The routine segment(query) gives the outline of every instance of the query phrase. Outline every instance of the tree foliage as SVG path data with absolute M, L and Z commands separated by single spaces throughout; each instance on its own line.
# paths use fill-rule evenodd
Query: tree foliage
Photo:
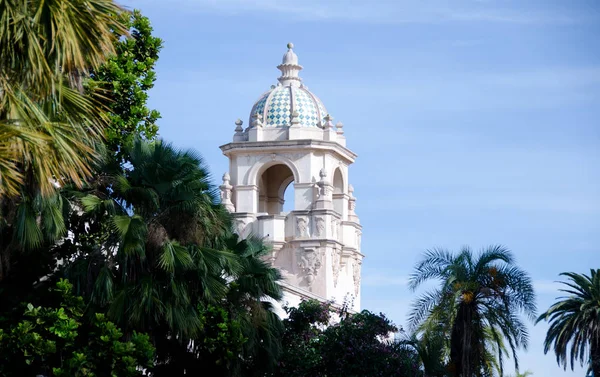
M 287 308 L 289 318 L 284 320 L 285 330 L 283 341 L 283 354 L 279 361 L 279 366 L 275 376 L 333 377 L 386 376 L 421 376 L 415 352 L 388 338 L 399 330 L 382 314 L 377 315 L 366 310 L 359 313 L 351 314 L 344 309 L 335 312 L 330 304 L 310 300 L 302 302 L 297 308 Z M 339 322 L 335 322 L 332 315 L 340 316 Z
M 96 149 L 101 143 L 106 119 L 95 92 L 88 95 L 83 92 L 83 84 L 90 71 L 98 68 L 106 62 L 107 57 L 114 54 L 115 33 L 126 33 L 126 27 L 116 15 L 124 11 L 111 0 L 70 1 L 66 0 L 35 0 L 31 1 L 1 0 L 0 5 L 0 198 L 28 195 L 33 199 L 37 193 L 43 196 L 53 195 L 56 190 L 55 183 L 71 182 L 80 185 L 92 174 L 92 166 L 98 159 Z
M 0 283 L 9 274 L 15 254 L 37 249 L 62 237 L 66 231 L 62 216 L 63 202 L 56 187 L 71 183 L 80 188 L 92 174 L 94 166 L 100 160 L 106 115 L 97 91 L 84 92 L 83 87 L 90 71 L 98 68 L 105 63 L 108 56 L 115 54 L 114 42 L 117 34 L 126 32 L 126 27 L 117 16 L 124 11 L 111 0 L 70 1 L 64 0 L 29 1 L 1 0 L 0 5 Z
M 561 283 L 567 287 L 559 291 L 568 294 L 553 305 L 537 319 L 538 323 L 543 320 L 551 322 L 544 343 L 544 353 L 548 353 L 552 348 L 556 356 L 557 363 L 566 369 L 569 361 L 573 370 L 576 359 L 580 361 L 582 365 L 588 364 L 594 376 L 600 376 L 600 269 L 590 269 L 590 275 L 572 273 L 572 272 L 560 274 L 567 277 L 569 281 Z
M 42 374 L 49 376 L 122 376 L 126 377 L 142 376 L 141 370 L 152 365 L 154 351 L 147 335 L 133 333 L 129 340 L 125 340 L 121 331 L 101 313 L 95 313 L 90 319 L 84 316 L 85 304 L 82 297 L 77 297 L 72 294 L 72 285 L 65 280 L 60 280 L 54 290 L 60 300 L 57 305 L 41 306 L 27 305 L 22 317 L 17 321 L 11 321 L 5 318 L 0 324 L 0 375 L 5 376 L 30 376 Z
M 141 14 L 137 9 L 130 13 L 123 14 L 124 22 L 129 28 L 128 38 L 116 33 L 115 49 L 116 53 L 104 64 L 91 74 L 90 87 L 102 88 L 110 120 L 105 130 L 106 145 L 116 163 L 121 163 L 129 160 L 125 146 L 132 144 L 134 138 L 140 138 L 148 140 L 154 139 L 158 131 L 156 121 L 161 117 L 157 110 L 147 108 L 148 92 L 154 85 L 156 78 L 155 67 L 162 45 L 162 40 L 152 35 L 152 29 L 149 19 Z
M 137 138 L 134 143 L 125 147 L 130 159 L 129 166 L 118 174 L 113 173 L 114 165 L 108 164 L 84 190 L 74 190 L 67 193 L 77 210 L 72 211 L 70 221 L 73 237 L 59 247 L 62 254 L 71 255 L 62 271 L 96 310 L 103 311 L 127 332 L 135 331 L 151 333 L 157 349 L 157 357 L 154 375 L 177 375 L 213 367 L 215 375 L 229 375 L 252 369 L 253 364 L 269 369 L 278 354 L 281 322 L 272 310 L 271 302 L 281 299 L 280 273 L 262 259 L 269 251 L 261 241 L 253 239 L 240 240 L 231 231 L 231 216 L 218 202 L 209 174 L 200 157 L 192 151 L 181 151 L 160 140 L 150 142 Z M 225 326 L 231 333 L 225 337 L 211 336 L 211 329 Z

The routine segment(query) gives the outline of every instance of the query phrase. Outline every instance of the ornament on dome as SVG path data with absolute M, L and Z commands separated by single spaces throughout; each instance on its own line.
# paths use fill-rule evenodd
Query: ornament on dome
M 301 123 L 299 117 L 299 113 L 296 111 L 295 110 L 292 114 L 290 124 L 291 122 L 291 126 L 295 126 L 300 124 Z
M 341 121 L 336 124 L 337 132 L 339 135 L 343 135 L 344 132 L 343 129 L 344 126 L 342 122 Z
M 325 129 L 332 129 L 334 126 L 333 121 L 332 123 L 333 118 L 328 114 L 324 117 L 325 123 L 323 127 Z
M 243 132 L 243 126 L 242 128 L 243 122 L 241 119 L 237 119 L 235 122 L 236 128 L 235 127 L 235 132 L 238 134 Z
M 253 128 L 257 127 L 261 127 L 263 126 L 262 119 L 262 115 L 257 112 L 252 115 L 252 122 L 251 127 Z
M 282 60 L 282 64 L 278 65 L 277 67 L 283 74 L 277 79 L 281 85 L 288 86 L 288 85 L 299 86 L 301 79 L 299 76 L 299 72 L 303 69 L 298 63 L 298 58 L 293 49 L 294 45 L 291 43 L 287 44 L 288 51 L 284 55 Z

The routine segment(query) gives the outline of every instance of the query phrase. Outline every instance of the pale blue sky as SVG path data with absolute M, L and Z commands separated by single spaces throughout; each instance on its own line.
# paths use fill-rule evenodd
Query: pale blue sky
M 479 0 L 346 1 L 204 0 L 128 0 L 126 6 L 141 9 L 165 43 L 158 66 L 158 78 L 149 103 L 161 112 L 160 135 L 180 147 L 194 148 L 203 154 L 216 179 L 229 167 L 217 146 L 230 142 L 237 117 L 247 121 L 252 104 L 279 77 L 276 69 L 289 41 L 295 44 L 305 84 L 320 98 L 336 121 L 344 121 L 348 147 L 360 155 L 350 172 L 363 228 L 363 308 L 386 313 L 402 326 L 414 295 L 406 288 L 406 277 L 425 249 L 438 246 L 454 249 L 466 244 L 476 248 L 500 242 L 514 251 L 521 267 L 527 270 L 536 282 L 539 310 L 547 308 L 558 294 L 554 281 L 562 271 L 586 272 L 600 266 L 600 7 L 598 0 L 529 1 Z M 520 357 L 522 369 L 531 369 L 538 376 L 583 376 L 583 370 L 562 372 L 551 355 L 543 356 L 542 343 L 546 325 L 531 326 L 531 349 Z

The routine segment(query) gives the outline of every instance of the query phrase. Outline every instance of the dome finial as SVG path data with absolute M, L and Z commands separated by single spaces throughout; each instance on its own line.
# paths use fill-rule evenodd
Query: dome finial
M 298 63 L 298 57 L 293 50 L 294 45 L 291 42 L 287 44 L 288 51 L 284 55 L 282 60 L 282 64 L 276 67 L 283 73 L 278 79 L 281 84 L 285 86 L 292 85 L 298 87 L 301 80 L 299 73 L 302 68 Z

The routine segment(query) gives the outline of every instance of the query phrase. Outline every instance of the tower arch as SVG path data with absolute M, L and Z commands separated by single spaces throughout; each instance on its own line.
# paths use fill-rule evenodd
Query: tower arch
M 273 166 L 276 165 L 282 164 L 288 167 L 292 173 L 295 182 L 299 182 L 301 178 L 299 171 L 295 163 L 290 159 L 286 157 L 280 156 L 263 156 L 256 161 L 250 168 L 247 173 L 245 181 L 247 185 L 258 185 L 258 181 L 263 172 Z
M 284 212 L 285 192 L 288 187 L 294 180 L 293 171 L 285 164 L 272 164 L 267 169 L 262 169 L 258 181 L 258 213 L 266 213 L 270 215 L 280 215 Z
M 347 208 L 347 199 L 345 181 L 340 166 L 334 169 L 332 182 L 333 188 L 332 201 L 333 199 L 333 208 L 337 213 L 341 215 L 343 220 L 345 220 L 345 208 Z

